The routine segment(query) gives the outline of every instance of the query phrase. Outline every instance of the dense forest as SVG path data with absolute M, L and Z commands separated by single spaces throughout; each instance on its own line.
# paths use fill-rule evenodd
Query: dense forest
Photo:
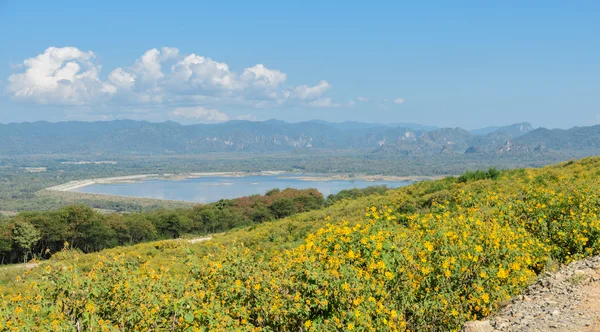
M 400 331 L 458 330 L 465 321 L 488 316 L 502 303 L 536 280 L 537 275 L 562 264 L 600 253 L 600 158 L 587 158 L 538 169 L 493 170 L 469 172 L 461 176 L 421 182 L 402 188 L 332 200 L 321 208 L 228 231 L 204 243 L 191 244 L 186 241 L 160 241 L 84 254 L 65 248 L 37 267 L 10 281 L 0 292 L 0 328 L 44 328 L 58 330 L 277 330 L 396 330 Z

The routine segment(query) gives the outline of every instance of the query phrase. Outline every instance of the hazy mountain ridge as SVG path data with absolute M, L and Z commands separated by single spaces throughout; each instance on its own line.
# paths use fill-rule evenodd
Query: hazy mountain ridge
M 528 123 L 520 123 L 503 127 L 491 127 L 470 131 L 460 128 L 436 128 L 414 124 L 405 124 L 398 126 L 391 124 L 372 124 L 356 122 L 332 123 L 317 121 L 294 123 L 272 120 L 262 122 L 234 121 L 218 124 L 183 125 L 173 122 L 154 123 L 145 121 L 118 120 L 105 122 L 63 122 L 57 123 L 41 122 L 0 125 L 0 155 L 42 154 L 126 154 L 137 155 L 186 154 L 235 151 L 266 152 L 291 151 L 297 149 L 363 149 L 386 154 L 419 155 L 446 153 L 530 153 L 554 150 L 600 149 L 600 126 L 586 127 L 576 127 L 566 130 L 535 129 Z
M 495 126 L 487 127 L 470 131 L 471 134 L 477 136 L 485 136 L 493 133 L 508 134 L 513 137 L 517 137 L 528 133 L 534 130 L 533 126 L 527 122 L 521 122 L 523 123 L 518 123 L 506 126 Z

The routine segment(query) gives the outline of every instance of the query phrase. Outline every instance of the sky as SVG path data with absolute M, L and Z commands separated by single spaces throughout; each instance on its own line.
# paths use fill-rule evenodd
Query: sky
M 232 120 L 258 120 L 277 119 L 294 122 L 316 119 L 336 122 L 351 121 L 386 123 L 408 122 L 445 127 L 462 127 L 468 129 L 527 121 L 536 126 L 559 128 L 600 124 L 600 1 L 592 1 L 328 1 L 23 1 L 0 1 L 0 123 L 32 121 L 85 121 L 127 119 L 189 123 L 214 123 Z

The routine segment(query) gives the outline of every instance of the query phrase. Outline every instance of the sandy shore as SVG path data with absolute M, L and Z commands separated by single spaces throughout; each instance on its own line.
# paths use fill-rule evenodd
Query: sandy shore
M 127 182 L 131 182 L 140 181 L 144 179 L 150 178 L 159 177 L 159 174 L 148 174 L 144 175 L 136 175 L 115 177 L 103 178 L 89 179 L 85 180 L 73 181 L 63 184 L 46 188 L 46 190 L 57 191 L 70 191 L 79 188 L 95 184 L 121 183 Z
M 195 173 L 173 174 L 148 174 L 124 176 L 114 177 L 98 178 L 74 181 L 46 188 L 45 190 L 56 191 L 71 191 L 75 189 L 91 185 L 98 184 L 133 183 L 149 179 L 174 180 L 183 180 L 191 178 L 210 177 L 220 176 L 221 177 L 241 177 L 248 176 L 271 175 L 275 175 L 284 174 L 284 171 L 264 171 L 262 172 L 211 172 Z

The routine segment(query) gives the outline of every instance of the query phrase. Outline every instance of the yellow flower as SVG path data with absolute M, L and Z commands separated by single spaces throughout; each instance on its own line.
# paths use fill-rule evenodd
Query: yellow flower
M 482 300 L 486 303 L 490 303 L 489 302 L 490 299 L 489 294 L 485 293 L 481 295 Z
M 424 244 L 427 250 L 431 252 L 432 250 L 433 252 L 434 247 L 432 243 L 427 241 Z
M 505 279 L 508 278 L 509 274 L 509 272 L 508 271 L 501 267 L 497 273 L 497 277 L 501 279 Z

